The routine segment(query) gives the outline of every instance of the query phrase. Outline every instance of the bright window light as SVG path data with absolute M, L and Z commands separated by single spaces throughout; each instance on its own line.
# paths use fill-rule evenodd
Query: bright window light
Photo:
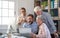
M 9 24 L 9 18 L 8 17 L 4 17 L 3 16 L 2 21 L 3 26 L 5 24 Z
M 9 2 L 9 8 L 14 9 L 14 2 Z
M 12 24 L 13 21 L 15 21 L 14 12 L 14 3 L 16 2 L 12 1 L 8 1 L 4 0 L 6 1 L 2 0 L 4 1 L 0 0 L 0 25 L 5 24 Z
M 2 8 L 8 8 L 8 1 L 2 1 Z
M 15 17 L 9 17 L 9 24 L 13 24 L 15 21 Z
M 8 16 L 8 9 L 2 9 L 2 16 Z
M 1 7 L 1 0 L 0 2 L 0 9 Z
M 1 15 L 1 8 L 0 10 L 0 17 Z
M 14 16 L 14 10 L 9 10 L 9 16 Z
M 1 23 L 1 16 L 0 18 L 0 25 Z

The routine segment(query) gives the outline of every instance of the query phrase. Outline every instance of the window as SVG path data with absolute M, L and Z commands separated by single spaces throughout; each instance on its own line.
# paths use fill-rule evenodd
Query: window
M 1 8 L 0 10 L 0 17 L 1 15 Z
M 1 7 L 1 0 L 0 2 L 0 9 Z
M 1 23 L 1 16 L 0 18 L 0 25 Z
M 8 1 L 2 1 L 2 8 L 8 8 Z
M 2 16 L 8 16 L 8 9 L 2 9 Z
M 13 1 L 6 1 L 0 0 L 0 25 L 4 24 L 2 25 L 6 24 L 9 25 L 14 19 L 15 21 L 14 10 L 14 6 L 15 2 Z

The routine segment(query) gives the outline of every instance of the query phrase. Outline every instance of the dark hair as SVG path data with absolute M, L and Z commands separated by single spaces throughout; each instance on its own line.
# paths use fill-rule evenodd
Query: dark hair
M 33 18 L 34 18 L 33 14 L 30 14 L 26 17 L 31 16 Z
M 23 6 L 20 10 L 24 10 L 26 13 L 26 10 Z
M 36 6 L 40 6 L 41 8 L 41 2 L 40 1 L 36 1 L 35 7 Z

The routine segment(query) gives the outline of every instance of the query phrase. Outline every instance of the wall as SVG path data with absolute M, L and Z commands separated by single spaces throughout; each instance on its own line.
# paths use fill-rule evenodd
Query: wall
M 19 9 L 22 7 L 26 8 L 27 14 L 31 13 L 29 14 L 34 14 L 34 10 L 33 12 L 34 8 L 34 0 L 14 0 L 15 2 L 15 16 L 16 14 L 15 18 L 16 16 L 16 21 L 14 22 L 12 27 L 13 27 L 14 30 L 16 30 L 17 18 L 19 13 Z
M 33 12 L 34 8 L 34 0 L 19 0 L 18 3 L 18 9 L 20 9 L 22 7 L 26 8 L 27 14 L 30 14 L 28 13 L 33 14 L 34 14 L 34 10 Z

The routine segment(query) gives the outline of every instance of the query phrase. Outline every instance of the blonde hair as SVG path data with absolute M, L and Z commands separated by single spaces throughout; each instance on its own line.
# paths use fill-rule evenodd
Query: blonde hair
M 38 6 L 37 5 L 34 9 L 34 12 L 38 11 L 42 11 L 42 9 Z

